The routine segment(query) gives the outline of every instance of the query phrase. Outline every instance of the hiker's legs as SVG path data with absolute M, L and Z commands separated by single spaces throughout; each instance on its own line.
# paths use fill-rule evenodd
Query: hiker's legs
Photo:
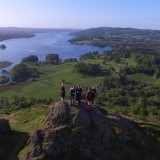
M 75 103 L 75 95 L 72 96 L 73 104 L 74 106 Z
M 79 107 L 81 104 L 81 97 L 78 96 L 77 98 L 78 102 Z
M 91 98 L 91 102 L 93 105 L 94 101 L 95 96 L 92 96 Z
M 94 101 L 94 98 L 91 98 L 91 102 L 93 105 Z
M 74 105 L 74 96 L 71 96 L 70 98 L 71 102 L 71 105 Z
M 61 101 L 63 102 L 65 97 L 65 94 L 61 96 Z

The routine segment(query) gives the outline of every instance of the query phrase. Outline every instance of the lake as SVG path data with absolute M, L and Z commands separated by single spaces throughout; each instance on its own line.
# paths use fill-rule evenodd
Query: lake
M 45 60 L 45 56 L 50 53 L 57 53 L 62 60 L 70 58 L 79 58 L 80 55 L 91 51 L 97 51 L 101 52 L 105 50 L 109 50 L 111 48 L 109 47 L 100 47 L 88 45 L 81 45 L 71 44 L 67 41 L 74 37 L 70 36 L 70 33 L 68 32 L 48 32 L 44 33 L 36 33 L 35 37 L 29 38 L 25 38 L 13 39 L 7 40 L 0 42 L 0 44 L 4 44 L 8 47 L 4 50 L 0 50 L 0 61 L 8 61 L 13 62 L 14 65 L 20 63 L 21 59 L 27 56 L 32 55 L 37 55 L 40 61 L 44 61 Z M 7 68 L 8 71 L 12 66 Z M 0 72 L 1 74 L 1 69 Z

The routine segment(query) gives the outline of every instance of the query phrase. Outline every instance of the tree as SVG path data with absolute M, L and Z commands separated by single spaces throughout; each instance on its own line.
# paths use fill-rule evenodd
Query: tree
M 8 82 L 9 81 L 9 77 L 5 76 L 1 76 L 0 79 L 0 84 L 3 84 Z
M 11 73 L 11 75 L 14 81 L 17 82 L 22 82 L 28 80 L 28 79 L 33 77 L 34 74 L 35 76 L 35 71 L 37 74 L 37 70 L 34 68 L 30 68 L 26 66 L 28 65 L 24 64 L 21 63 L 16 65 L 12 68 Z
M 38 62 L 38 57 L 35 55 L 31 55 L 22 59 L 22 63 L 29 63 L 27 62 L 31 63 L 35 63 Z
M 155 78 L 160 78 L 160 70 L 156 70 L 155 74 L 154 75 Z
M 45 62 L 49 64 L 59 64 L 60 62 L 59 55 L 57 54 L 48 54 L 46 57 Z
M 101 70 L 100 64 L 95 64 L 89 63 L 79 62 L 81 63 L 77 63 L 74 68 L 75 70 L 76 71 L 83 74 L 90 75 L 98 75 L 102 73 Z

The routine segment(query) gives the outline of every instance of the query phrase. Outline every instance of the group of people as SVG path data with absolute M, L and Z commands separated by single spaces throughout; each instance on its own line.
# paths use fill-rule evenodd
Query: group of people
M 70 96 L 70 98 L 71 106 L 75 104 L 76 100 L 78 102 L 78 106 L 82 105 L 81 104 L 82 96 L 82 89 L 80 85 L 75 85 L 71 87 L 69 92 Z M 98 95 L 96 88 L 94 87 L 88 87 L 86 90 L 85 96 L 87 104 L 93 104 L 94 102 L 94 100 L 97 93 Z M 66 92 L 65 89 L 64 84 L 62 84 L 61 91 L 61 95 L 60 93 L 61 99 L 61 101 L 63 101 L 65 97 Z

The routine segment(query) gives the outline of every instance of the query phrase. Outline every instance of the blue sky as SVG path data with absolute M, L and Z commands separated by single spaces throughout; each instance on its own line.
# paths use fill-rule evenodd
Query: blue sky
M 0 27 L 8 27 L 12 26 L 21 27 L 51 28 L 86 28 L 106 26 L 113 27 L 124 27 L 141 28 L 156 29 L 160 29 L 160 0 L 0 0 Z

